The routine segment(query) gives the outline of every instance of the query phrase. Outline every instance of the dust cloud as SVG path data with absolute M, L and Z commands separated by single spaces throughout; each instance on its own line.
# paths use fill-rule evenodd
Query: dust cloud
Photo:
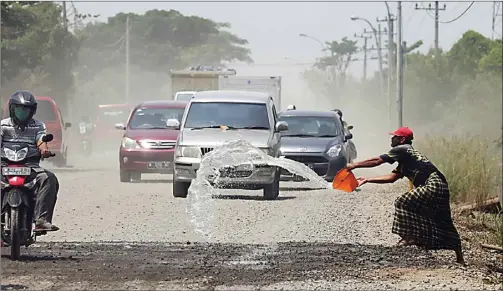
M 389 127 L 387 116 L 380 116 L 379 112 L 372 105 L 362 101 L 361 92 L 349 86 L 345 89 L 342 101 L 338 101 L 334 93 L 334 98 L 328 98 L 322 94 L 317 94 L 313 91 L 317 89 L 309 86 L 304 76 L 304 72 L 313 68 L 314 63 L 309 63 L 298 60 L 281 60 L 277 62 L 269 64 L 265 63 L 251 64 L 231 64 L 229 67 L 236 69 L 238 75 L 247 76 L 282 76 L 281 110 L 285 110 L 288 105 L 295 104 L 297 109 L 314 110 L 331 110 L 336 108 L 341 109 L 344 115 L 343 117 L 349 124 L 355 126 L 352 131 L 354 138 L 353 140 L 357 148 L 358 154 L 357 161 L 379 155 L 385 152 L 389 149 L 390 139 L 388 132 L 393 129 Z M 393 167 L 384 165 L 378 168 L 358 170 L 358 174 L 363 174 L 368 173 L 377 174 L 388 173 Z

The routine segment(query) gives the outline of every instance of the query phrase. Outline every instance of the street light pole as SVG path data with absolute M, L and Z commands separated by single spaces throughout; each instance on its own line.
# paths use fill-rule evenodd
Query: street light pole
M 310 39 L 319 43 L 325 55 L 325 57 L 329 57 L 328 52 L 328 50 L 330 50 L 331 55 L 330 62 L 331 60 L 330 67 L 331 67 L 329 73 L 330 74 L 333 81 L 335 81 L 335 68 L 332 63 L 334 55 L 334 52 L 330 49 L 328 47 L 328 46 L 318 39 L 312 36 L 302 33 L 298 35 L 301 37 L 304 37 Z
M 302 33 L 298 35 L 301 37 L 304 37 L 310 39 L 319 43 L 322 49 L 322 50 L 326 56 L 328 56 L 327 52 L 328 48 L 323 42 L 316 38 L 306 34 Z

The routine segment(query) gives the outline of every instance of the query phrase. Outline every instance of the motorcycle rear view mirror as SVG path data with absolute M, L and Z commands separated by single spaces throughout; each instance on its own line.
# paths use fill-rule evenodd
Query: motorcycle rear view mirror
M 42 137 L 42 141 L 47 143 L 48 142 L 52 141 L 53 139 L 53 134 L 47 134 Z

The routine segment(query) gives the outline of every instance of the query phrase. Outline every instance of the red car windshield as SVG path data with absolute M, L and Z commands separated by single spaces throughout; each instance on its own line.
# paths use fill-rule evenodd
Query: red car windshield
M 42 100 L 41 102 L 39 99 L 37 106 L 37 110 L 35 116 L 34 114 L 34 118 L 39 120 L 43 122 L 52 122 L 57 121 L 57 118 L 54 111 L 53 104 L 49 101 Z
M 162 129 L 166 128 L 166 121 L 169 119 L 176 119 L 179 121 L 181 121 L 185 108 L 138 108 L 133 114 L 129 123 L 129 128 L 134 129 Z
M 100 124 L 112 125 L 118 123 L 124 123 L 127 121 L 128 115 L 128 111 L 122 108 L 101 108 L 98 116 L 97 123 Z

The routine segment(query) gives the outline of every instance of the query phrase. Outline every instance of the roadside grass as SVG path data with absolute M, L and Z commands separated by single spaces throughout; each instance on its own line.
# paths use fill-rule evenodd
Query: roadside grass
M 451 202 L 455 204 L 478 204 L 490 198 L 497 197 L 502 190 L 501 144 L 499 140 L 495 142 L 489 142 L 477 136 L 457 137 L 439 137 L 427 136 L 417 141 L 417 148 L 431 160 L 447 178 L 451 196 Z M 477 242 L 502 246 L 503 237 L 502 212 L 497 214 L 489 213 L 474 212 L 466 217 L 458 217 L 458 221 L 470 232 L 470 236 Z
M 446 177 L 448 181 L 451 195 L 451 201 L 455 203 L 479 203 L 491 198 L 498 196 L 501 189 L 502 180 L 501 161 L 501 148 L 495 143 L 490 143 L 476 136 L 466 137 L 436 137 L 426 136 L 417 143 L 417 148 L 433 162 Z

